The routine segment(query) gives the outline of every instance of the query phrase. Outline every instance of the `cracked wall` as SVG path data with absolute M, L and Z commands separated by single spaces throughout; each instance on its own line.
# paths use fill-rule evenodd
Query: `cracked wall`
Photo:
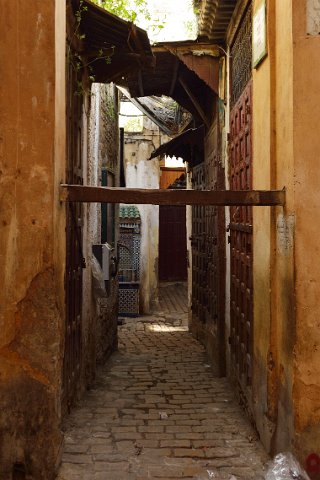
M 160 143 L 165 143 L 169 138 L 162 134 L 157 126 L 150 120 L 144 117 L 144 128 L 142 133 L 125 133 L 125 147 L 124 151 L 125 167 L 126 187 L 131 188 L 150 188 L 159 189 L 160 176 L 159 159 L 148 160 L 153 150 L 159 147 Z M 156 205 L 138 205 L 141 218 L 141 245 L 140 268 L 140 299 L 141 313 L 150 313 L 157 301 L 158 289 L 158 253 L 159 231 L 159 207 Z
M 65 215 L 58 198 L 58 185 L 64 178 L 65 160 L 65 7 L 61 1 L 8 2 L 0 0 L 1 13 L 0 24 L 3 38 L 0 47 L 2 66 L 0 89 L 0 259 L 2 271 L 0 297 L 0 427 L 2 436 L 0 446 L 0 480 L 10 480 L 14 464 L 23 464 L 27 478 L 53 479 L 62 438 L 60 431 L 60 401 L 62 357 L 62 321 L 64 317 Z
M 286 206 L 271 209 L 256 207 L 254 211 L 254 346 L 255 366 L 253 392 L 254 412 L 258 430 L 264 443 L 271 452 L 290 449 L 295 451 L 303 464 L 310 453 L 319 453 L 319 419 L 320 364 L 319 305 L 318 299 L 320 292 L 319 275 L 317 221 L 319 200 L 319 170 L 318 166 L 319 136 L 316 126 L 320 123 L 319 109 L 314 107 L 319 103 L 320 69 L 316 68 L 320 43 L 320 35 L 307 35 L 307 2 L 285 0 L 279 2 L 267 1 L 268 55 L 253 73 L 253 147 L 254 155 L 253 188 L 258 189 L 281 189 L 286 186 Z
M 89 379 L 94 380 L 96 364 L 104 363 L 111 353 L 117 349 L 118 281 L 116 277 L 111 279 L 108 284 L 108 290 L 105 297 L 101 297 L 93 284 L 91 264 L 92 264 L 92 244 L 101 244 L 101 204 L 84 204 L 84 247 L 88 265 L 83 277 L 84 283 L 83 314 L 86 324 L 84 335 L 84 341 L 89 346 L 86 361 Z M 91 94 L 91 100 L 89 120 L 89 133 L 87 165 L 85 171 L 85 184 L 94 186 L 101 185 L 102 175 L 102 168 L 107 168 L 114 177 L 115 185 L 119 185 L 119 162 L 118 103 L 117 91 L 114 84 L 93 84 Z M 116 220 L 114 245 L 115 249 L 112 255 L 117 256 L 118 229 Z

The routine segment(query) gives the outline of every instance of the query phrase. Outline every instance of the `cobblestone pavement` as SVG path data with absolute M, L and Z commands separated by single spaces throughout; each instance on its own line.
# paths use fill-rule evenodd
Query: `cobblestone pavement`
M 58 476 L 58 480 L 106 480 L 185 479 L 203 480 L 210 479 L 221 480 L 250 479 L 259 480 L 263 478 L 263 465 L 268 459 L 241 409 L 235 401 L 227 380 L 213 377 L 202 347 L 187 331 L 185 314 L 180 313 L 180 318 L 165 315 L 128 319 L 120 329 L 120 350 L 99 373 L 96 387 L 87 393 L 80 407 L 73 410 L 65 426 L 65 447 L 62 465 Z

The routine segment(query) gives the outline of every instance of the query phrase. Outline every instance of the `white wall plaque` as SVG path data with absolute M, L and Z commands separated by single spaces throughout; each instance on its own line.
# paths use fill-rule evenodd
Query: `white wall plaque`
M 253 16 L 252 46 L 253 54 L 253 67 L 256 68 L 260 62 L 264 59 L 267 54 L 267 43 L 266 20 L 266 0 L 261 0 Z
M 320 0 L 307 0 L 307 34 L 310 35 L 315 36 L 320 35 Z

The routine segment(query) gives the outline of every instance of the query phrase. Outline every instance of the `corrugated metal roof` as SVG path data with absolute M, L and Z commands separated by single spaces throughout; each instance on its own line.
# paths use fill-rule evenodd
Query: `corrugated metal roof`
M 84 53 L 89 59 L 88 64 L 96 81 L 103 83 L 117 80 L 126 76 L 135 75 L 142 68 L 150 68 L 154 63 L 154 58 L 148 36 L 146 31 L 138 27 L 131 22 L 126 21 L 112 14 L 88 0 L 84 0 L 82 6 L 80 26 L 80 33 L 84 35 L 83 44 Z
M 198 112 L 189 96 L 181 85 L 179 79 L 184 79 L 190 88 L 195 94 L 204 111 L 210 115 L 212 106 L 214 101 L 214 94 L 210 87 L 194 72 L 189 69 L 182 61 L 170 52 L 164 50 L 156 52 L 156 67 L 150 71 L 143 70 L 139 78 L 130 78 L 127 83 L 127 87 L 130 93 L 131 97 L 151 96 L 153 95 L 158 96 L 165 95 L 171 97 L 196 118 L 200 118 Z
M 144 52 L 152 56 L 151 46 L 146 31 L 138 27 L 131 22 L 126 21 L 87 0 L 83 0 L 83 9 L 81 17 L 81 29 L 86 35 L 85 39 L 87 44 L 93 49 L 97 51 L 101 48 L 113 46 L 133 52 L 139 50 Z

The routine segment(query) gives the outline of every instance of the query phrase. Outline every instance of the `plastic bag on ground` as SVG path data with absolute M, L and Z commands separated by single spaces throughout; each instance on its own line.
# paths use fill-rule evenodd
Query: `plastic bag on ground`
M 288 452 L 289 453 L 281 453 L 276 456 L 270 464 L 268 468 L 267 472 L 265 476 L 265 480 L 310 480 L 310 479 L 306 472 L 302 468 L 299 463 L 294 456 L 294 455 Z

